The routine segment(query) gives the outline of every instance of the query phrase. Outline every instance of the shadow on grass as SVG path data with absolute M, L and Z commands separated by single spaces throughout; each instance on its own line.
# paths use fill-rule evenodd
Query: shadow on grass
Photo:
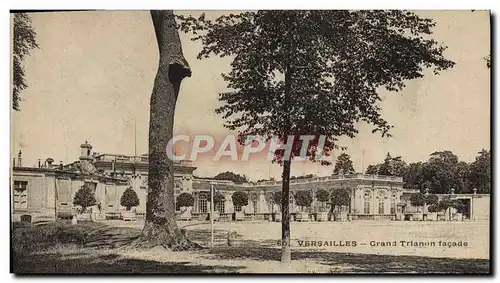
M 141 235 L 141 230 L 136 229 L 132 228 L 118 227 L 111 227 L 107 226 L 100 229 L 96 229 L 88 234 L 85 239 L 85 243 L 83 247 L 87 248 L 96 249 L 111 249 L 123 247 L 129 245 Z
M 464 274 L 486 274 L 490 273 L 490 262 L 486 259 L 466 259 L 438 258 L 414 256 L 398 256 L 386 255 L 345 253 L 314 251 L 292 251 L 292 260 L 311 260 L 330 267 L 330 273 L 396 273 L 401 274 L 407 273 Z M 219 248 L 215 249 L 209 254 L 211 258 L 222 260 L 236 260 L 279 261 L 281 257 L 281 250 L 278 248 L 269 248 L 263 247 L 255 248 L 242 247 L 238 248 Z
M 125 258 L 115 254 L 101 254 L 82 252 L 68 255 L 54 254 L 44 254 L 25 256 L 14 256 L 13 267 L 13 272 L 19 275 L 36 274 L 138 274 L 142 274 L 146 273 L 151 274 L 179 274 L 202 273 L 236 273 L 245 267 L 216 265 L 214 266 L 198 265 L 192 265 L 187 262 L 159 262 L 150 260 L 146 260 Z
M 187 233 L 187 238 L 191 241 L 195 242 L 201 245 L 209 247 L 208 246 L 210 245 L 211 237 L 211 233 L 210 229 L 201 229 L 199 230 L 188 230 Z M 214 229 L 214 242 L 219 246 L 226 246 L 227 244 L 228 231 L 227 230 L 219 229 Z M 242 235 L 238 234 L 238 237 L 242 237 Z

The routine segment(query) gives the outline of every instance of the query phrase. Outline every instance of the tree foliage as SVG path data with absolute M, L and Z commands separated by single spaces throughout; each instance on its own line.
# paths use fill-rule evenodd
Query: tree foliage
M 214 196 L 214 203 L 218 203 L 223 202 L 225 201 L 225 197 L 221 194 L 222 193 L 216 192 Z
M 316 193 L 316 199 L 319 201 L 323 203 L 329 201 L 330 197 L 330 195 L 328 191 L 323 189 L 319 189 Z
M 374 174 L 402 176 L 404 183 L 404 188 L 420 190 L 424 194 L 428 188 L 430 193 L 439 194 L 448 194 L 453 188 L 455 193 L 473 193 L 473 188 L 477 188 L 478 193 L 491 193 L 491 162 L 490 151 L 482 149 L 478 154 L 475 161 L 471 163 L 463 161 L 459 161 L 457 156 L 450 151 L 446 150 L 432 153 L 428 161 L 405 164 L 400 158 L 393 158 L 387 155 L 383 163 L 368 166 L 365 174 Z
M 290 180 L 307 179 L 313 178 L 316 176 L 313 174 L 305 174 L 307 175 L 297 176 L 292 176 L 291 175 Z
M 130 187 L 126 189 L 122 195 L 120 200 L 120 204 L 128 210 L 130 210 L 132 206 L 133 207 L 138 206 L 140 202 L 136 192 L 131 188 Z
M 353 168 L 353 163 L 348 153 L 343 153 L 338 156 L 334 169 L 333 174 L 350 174 L 355 173 L 354 166 Z
M 457 200 L 453 200 L 451 204 L 451 207 L 455 208 L 457 211 L 459 213 L 467 215 L 468 213 L 468 206 L 464 199 L 458 199 Z
M 439 212 L 439 206 L 436 204 L 432 204 L 434 205 L 430 205 L 428 208 L 428 212 L 434 213 L 435 212 Z
M 400 158 L 402 157 L 392 157 L 388 152 L 385 159 L 383 163 L 379 166 L 378 174 L 380 175 L 391 176 L 395 176 L 402 177 L 405 173 L 406 163 Z
M 12 105 L 13 109 L 18 111 L 20 110 L 21 92 L 28 87 L 25 77 L 25 70 L 23 62 L 26 56 L 28 56 L 33 49 L 39 48 L 36 39 L 36 33 L 33 28 L 31 20 L 28 14 L 24 13 L 15 13 L 13 17 L 14 18 L 13 31 L 13 80 Z
M 228 90 L 219 94 L 220 107 L 215 110 L 225 121 L 225 127 L 238 133 L 238 142 L 246 145 L 249 135 L 277 139 L 282 143 L 291 144 L 291 154 L 285 158 L 285 149 L 277 150 L 272 161 L 283 165 L 282 234 L 282 261 L 291 260 L 289 221 L 290 217 L 288 203 L 291 159 L 304 153 L 309 160 L 330 166 L 330 161 L 322 157 L 329 156 L 331 151 L 340 147 L 337 142 L 341 136 L 353 138 L 359 133 L 356 127 L 361 120 L 373 126 L 373 131 L 388 137 L 391 126 L 381 115 L 379 90 L 399 91 L 405 87 L 405 81 L 424 77 L 424 69 L 432 68 L 435 74 L 454 66 L 454 62 L 444 58 L 443 52 L 446 48 L 431 38 L 434 22 L 408 11 L 330 10 L 288 10 L 284 11 L 262 10 L 220 16 L 214 20 L 207 19 L 203 13 L 200 17 L 180 17 L 182 30 L 194 34 L 192 40 L 203 43 L 197 58 L 208 58 L 212 56 L 231 57 L 230 71 L 222 75 Z M 306 146 L 300 138 L 302 134 L 315 137 Z
M 249 181 L 245 175 L 236 174 L 232 172 L 228 171 L 226 172 L 220 173 L 215 176 L 212 178 L 210 179 L 219 180 L 229 180 L 234 182 L 235 183 L 239 184 L 244 183 Z
M 192 207 L 194 204 L 194 198 L 191 194 L 187 193 L 182 193 L 177 197 L 176 202 L 176 204 L 178 208 L 185 207 Z
M 365 173 L 366 174 L 374 175 L 378 175 L 378 173 L 380 168 L 380 164 L 375 164 L 377 165 L 369 165 L 366 170 Z
M 244 192 L 240 191 L 237 191 L 232 194 L 232 201 L 234 206 L 244 206 L 248 205 L 248 194 Z
M 438 204 L 439 200 L 438 196 L 433 194 L 430 194 L 425 196 L 425 203 L 430 206 L 430 205 L 434 205 Z
M 456 182 L 456 171 L 458 163 L 458 157 L 450 151 L 439 151 L 431 154 L 431 156 L 428 162 L 424 168 L 424 172 L 423 173 L 426 179 L 430 182 L 433 189 L 434 189 L 433 193 L 450 193 L 452 188 L 455 188 Z
M 82 207 L 82 211 L 85 212 L 88 207 L 96 205 L 96 201 L 95 194 L 92 188 L 91 188 L 87 186 L 82 186 L 76 193 L 73 200 L 73 205 L 77 205 Z
M 331 201 L 332 209 L 334 209 L 341 206 L 347 206 L 350 204 L 351 198 L 350 194 L 350 190 L 346 188 L 340 188 L 338 189 L 334 189 L 331 194 Z
M 470 182 L 472 186 L 476 188 L 478 193 L 491 193 L 491 151 L 482 149 L 478 154 L 475 160 L 470 167 Z
M 404 182 L 404 188 L 411 189 L 420 190 L 423 188 L 425 179 L 423 173 L 423 168 L 425 164 L 421 162 L 416 162 L 408 164 L 403 177 Z M 427 186 L 429 185 L 427 181 Z
M 312 195 L 310 191 L 306 190 L 302 190 L 298 191 L 294 194 L 295 204 L 298 206 L 303 207 L 301 208 L 309 207 L 313 201 Z
M 448 208 L 453 207 L 453 201 L 448 197 L 444 197 L 446 198 L 441 199 L 438 204 L 437 207 L 437 211 L 439 212 L 443 212 L 447 210 Z
M 198 18 L 181 16 L 181 29 L 194 35 L 193 40 L 201 42 L 203 47 L 197 58 L 207 58 L 213 55 L 223 57 L 232 56 L 231 70 L 222 76 L 230 90 L 220 94 L 221 107 L 216 110 L 226 121 L 225 126 L 232 130 L 240 130 L 240 142 L 245 143 L 247 135 L 275 136 L 286 142 L 286 135 L 295 134 L 328 135 L 322 155 L 327 155 L 330 150 L 337 147 L 337 138 L 341 136 L 353 137 L 357 134 L 356 123 L 361 120 L 374 125 L 374 132 L 379 131 L 386 136 L 391 126 L 381 116 L 377 102 L 381 100 L 376 89 L 383 87 L 391 91 L 401 90 L 405 85 L 405 81 L 423 77 L 424 68 L 433 68 L 435 73 L 453 66 L 453 62 L 443 57 L 444 47 L 429 37 L 435 24 L 431 19 L 422 18 L 411 12 L 394 10 L 390 11 L 272 11 L 268 10 L 225 15 L 213 20 L 206 19 L 204 14 Z M 308 156 L 315 161 L 315 142 L 311 142 Z M 302 142 L 297 138 L 293 153 L 298 156 Z M 278 151 L 274 161 L 281 162 L 282 151 Z
M 414 206 L 419 207 L 424 206 L 426 199 L 425 195 L 421 193 L 415 193 L 417 194 L 412 194 L 410 198 L 410 202 L 412 206 Z
M 281 207 L 282 198 L 282 194 L 281 191 L 277 191 L 273 193 L 272 198 L 273 202 L 279 206 Z

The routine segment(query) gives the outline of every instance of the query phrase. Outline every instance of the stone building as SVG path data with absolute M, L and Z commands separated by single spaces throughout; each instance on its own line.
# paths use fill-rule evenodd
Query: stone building
M 86 142 L 80 146 L 81 152 L 79 160 L 65 165 L 53 165 L 53 158 L 47 158 L 43 163 L 40 159 L 37 167 L 23 166 L 20 152 L 17 159 L 13 159 L 12 190 L 12 203 L 13 221 L 18 220 L 21 215 L 28 214 L 37 219 L 52 219 L 56 217 L 69 217 L 77 213 L 80 208 L 73 206 L 73 200 L 76 193 L 82 187 L 90 187 L 95 193 L 97 204 L 89 209 L 102 215 L 111 216 L 117 216 L 124 209 L 120 204 L 120 199 L 124 191 L 128 188 L 133 188 L 140 200 L 140 204 L 135 209 L 140 216 L 146 212 L 148 160 L 147 155 L 137 156 L 132 156 L 109 154 L 101 154 L 93 152 L 90 144 Z M 194 167 L 188 162 L 175 162 L 174 167 L 176 194 L 183 192 L 191 192 Z
M 22 166 L 22 152 L 13 160 L 12 181 L 12 215 L 14 221 L 18 221 L 22 215 L 30 215 L 36 220 L 51 219 L 71 216 L 79 213 L 79 207 L 73 206 L 73 200 L 76 193 L 81 187 L 90 187 L 95 193 L 97 204 L 89 209 L 103 217 L 119 217 L 124 208 L 120 204 L 120 199 L 126 188 L 132 188 L 138 195 L 141 204 L 134 208 L 139 216 L 144 216 L 146 209 L 147 193 L 148 155 L 134 156 L 95 153 L 88 141 L 80 145 L 81 153 L 79 160 L 68 164 L 55 164 L 52 158 L 39 161 L 37 167 Z M 329 203 L 321 203 L 316 200 L 316 193 L 320 190 L 332 191 L 341 188 L 349 188 L 351 204 L 344 209 L 351 215 L 351 219 L 394 219 L 395 214 L 414 211 L 409 201 L 411 195 L 419 191 L 403 189 L 403 180 L 399 177 L 370 175 L 357 173 L 353 174 L 290 180 L 290 210 L 293 216 L 298 210 L 304 210 L 313 214 L 329 207 Z M 175 196 L 185 193 L 193 194 L 195 200 L 194 206 L 188 209 L 194 217 L 205 220 L 210 210 L 210 188 L 223 197 L 223 201 L 216 203 L 214 208 L 223 218 L 230 219 L 230 215 L 236 211 L 243 211 L 250 219 L 269 219 L 272 214 L 279 211 L 279 205 L 273 202 L 273 193 L 281 190 L 281 182 L 242 183 L 238 184 L 228 181 L 197 178 L 192 173 L 197 169 L 188 161 L 174 162 L 174 176 Z M 489 215 L 489 195 L 452 195 L 452 197 L 470 199 L 470 212 L 474 219 L 487 219 Z M 295 205 L 294 193 L 303 189 L 311 193 L 313 202 L 309 208 L 300 209 Z M 237 191 L 244 191 L 248 196 L 248 205 L 241 207 L 235 207 L 232 202 L 232 194 Z

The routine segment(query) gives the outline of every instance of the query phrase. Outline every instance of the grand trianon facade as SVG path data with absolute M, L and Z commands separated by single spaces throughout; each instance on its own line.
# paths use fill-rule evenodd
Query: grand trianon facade
M 112 154 L 101 154 L 93 152 L 90 144 L 86 142 L 81 145 L 81 155 L 78 161 L 67 164 L 55 164 L 53 158 L 40 159 L 37 166 L 23 166 L 21 151 L 13 161 L 11 186 L 12 220 L 18 222 L 22 215 L 29 215 L 35 220 L 46 220 L 72 216 L 79 211 L 73 204 L 73 199 L 77 191 L 84 186 L 94 189 L 97 205 L 89 209 L 102 217 L 111 218 L 120 214 L 124 209 L 120 204 L 120 199 L 126 188 L 132 188 L 139 197 L 139 206 L 134 208 L 138 216 L 145 216 L 147 196 L 148 160 L 147 155 L 131 156 Z M 300 210 L 313 214 L 328 205 L 317 201 L 315 195 L 319 189 L 330 191 L 342 188 L 349 188 L 351 203 L 345 207 L 351 219 L 394 219 L 395 215 L 414 210 L 409 201 L 410 196 L 418 191 L 404 189 L 402 177 L 368 175 L 357 173 L 353 174 L 291 180 L 290 209 L 292 216 Z M 272 214 L 279 211 L 279 206 L 273 202 L 273 193 L 281 190 L 281 182 L 237 183 L 230 181 L 197 178 L 193 174 L 196 168 L 189 162 L 183 161 L 174 163 L 175 189 L 175 196 L 185 193 L 192 194 L 195 201 L 189 212 L 196 218 L 205 219 L 210 209 L 210 187 L 223 196 L 223 200 L 215 204 L 214 208 L 222 218 L 230 219 L 230 215 L 236 210 L 241 211 L 250 219 L 271 219 Z M 489 195 L 472 195 L 459 195 L 470 200 L 475 219 L 487 218 L 490 212 L 480 208 L 489 207 Z M 293 195 L 298 190 L 309 190 L 314 198 L 309 208 L 297 208 Z M 232 194 L 237 191 L 244 191 L 248 196 L 248 206 L 235 208 L 232 202 Z

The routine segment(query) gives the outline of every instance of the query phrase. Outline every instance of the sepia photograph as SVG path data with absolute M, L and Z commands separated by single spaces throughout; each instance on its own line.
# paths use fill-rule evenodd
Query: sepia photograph
M 10 260 L 10 272 L 17 275 L 78 274 L 400 274 L 491 275 L 492 241 L 492 106 L 492 13 L 486 10 L 148 10 L 10 11 Z

